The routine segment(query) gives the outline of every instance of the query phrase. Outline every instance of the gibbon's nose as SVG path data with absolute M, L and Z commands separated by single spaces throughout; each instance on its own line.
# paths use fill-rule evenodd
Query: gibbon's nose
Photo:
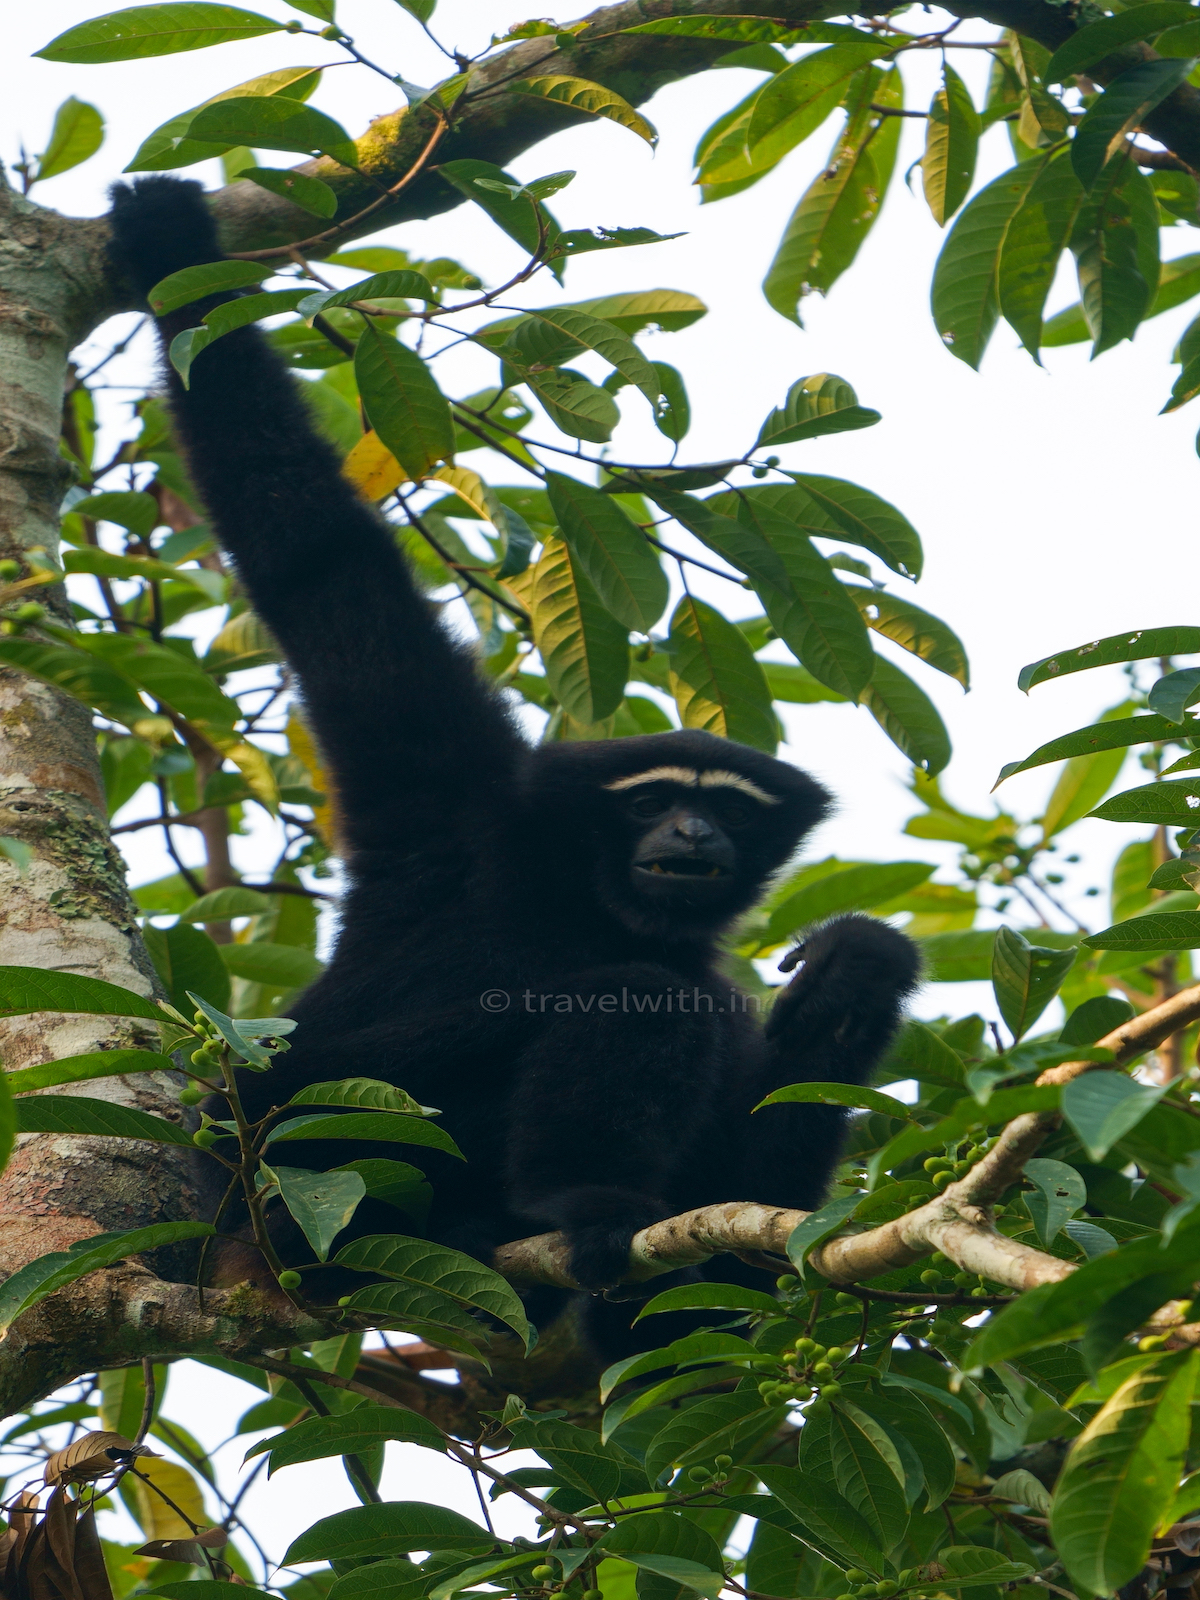
M 714 829 L 711 824 L 701 817 L 688 813 L 675 820 L 672 831 L 679 837 L 686 840 L 693 845 L 697 845 L 714 835 Z

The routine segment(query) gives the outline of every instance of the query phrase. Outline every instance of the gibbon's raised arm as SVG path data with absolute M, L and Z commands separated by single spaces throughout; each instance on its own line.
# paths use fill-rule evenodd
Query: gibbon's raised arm
M 187 390 L 172 368 L 168 374 L 171 409 L 198 489 L 256 611 L 272 630 L 298 677 L 309 718 L 335 781 L 345 839 L 350 847 L 411 849 L 414 839 L 429 840 L 454 828 L 466 808 L 489 804 L 489 790 L 510 771 L 519 740 L 500 702 L 485 685 L 468 650 L 453 644 L 414 585 L 388 526 L 342 476 L 336 456 L 312 425 L 297 383 L 257 328 L 248 327 L 218 339 L 193 365 Z M 198 183 L 155 175 L 113 190 L 112 259 L 142 295 L 171 272 L 222 258 L 214 224 Z M 178 332 L 195 325 L 226 293 L 158 319 L 164 351 Z

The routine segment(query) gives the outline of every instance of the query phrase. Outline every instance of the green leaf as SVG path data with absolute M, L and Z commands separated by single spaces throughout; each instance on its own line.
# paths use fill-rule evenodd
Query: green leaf
M 824 874 L 814 881 L 807 882 L 773 909 L 761 940 L 760 951 L 772 949 L 797 930 L 846 911 L 869 910 L 895 898 L 928 879 L 935 869 L 931 864 L 919 862 L 861 863 Z
M 401 1501 L 369 1506 L 357 1506 L 319 1520 L 293 1540 L 282 1560 L 285 1565 L 314 1561 L 348 1560 L 361 1557 L 375 1559 L 420 1550 L 459 1551 L 465 1554 L 483 1554 L 495 1544 L 491 1533 L 450 1508 L 414 1501 Z
M 40 182 L 72 169 L 90 158 L 102 145 L 104 137 L 104 118 L 96 107 L 70 96 L 57 109 L 47 149 L 38 157 L 34 180 Z
M 923 1152 L 963 1137 L 972 1130 L 1001 1124 L 1020 1114 L 1057 1109 L 1060 1103 L 1061 1091 L 1058 1085 L 1032 1086 L 998 1090 L 992 1094 L 986 1107 L 981 1107 L 972 1097 L 960 1100 L 952 1112 L 928 1128 L 910 1127 L 903 1130 L 871 1157 L 868 1168 L 872 1184 L 876 1182 L 879 1175 Z
M 0 966 L 0 1018 L 42 1012 L 139 1017 L 158 1022 L 164 1020 L 164 1013 L 154 1001 L 103 980 L 33 967 Z
M 836 1105 L 881 1112 L 887 1115 L 909 1120 L 902 1103 L 893 1096 L 863 1087 L 850 1084 L 828 1083 L 798 1083 L 775 1090 L 753 1108 L 756 1112 L 775 1103 L 810 1103 Z
M 646 329 L 654 329 L 666 332 L 679 331 L 693 324 L 707 313 L 708 306 L 695 295 L 677 290 L 657 289 L 614 294 L 578 302 L 571 308 L 610 323 L 620 331 L 630 336 Z
M 422 1240 L 395 1235 L 376 1235 L 355 1240 L 343 1247 L 335 1259 L 335 1264 L 379 1275 L 391 1280 L 437 1291 L 466 1308 L 483 1311 L 503 1321 L 520 1336 L 529 1350 L 534 1336 L 515 1290 L 497 1273 L 457 1250 Z
M 325 1261 L 334 1239 L 349 1223 L 359 1203 L 367 1193 L 365 1183 L 358 1173 L 343 1170 L 323 1173 L 277 1166 L 270 1169 L 277 1181 L 280 1195 L 288 1211 L 299 1226 L 320 1261 Z
M 6 1072 L 3 1076 L 3 1086 L 13 1095 L 54 1086 L 120 1075 L 177 1070 L 170 1056 L 139 1049 L 114 1049 L 87 1053 Z
M 1148 310 L 1160 270 L 1158 247 L 1159 213 L 1153 188 L 1135 164 L 1120 154 L 1107 167 L 1078 215 L 1070 244 L 1076 263 L 1084 314 L 1094 339 L 1093 358 L 1134 333 Z M 1072 153 L 1078 148 L 1078 137 L 1071 145 Z
M 1200 699 L 1200 668 L 1185 668 L 1165 675 L 1152 686 L 1147 699 L 1148 709 L 1177 726 L 1185 722 L 1185 709 Z
M 191 1147 L 192 1141 L 190 1133 L 158 1116 L 107 1101 L 75 1096 L 39 1094 L 31 1098 L 21 1098 L 16 1103 L 17 1128 L 23 1133 L 57 1133 L 145 1140 Z
M 762 1315 L 773 1316 L 779 1313 L 779 1301 L 763 1291 L 725 1284 L 708 1282 L 698 1282 L 678 1286 L 661 1292 L 642 1306 L 634 1320 L 638 1321 L 647 1316 L 680 1309 L 712 1309 L 753 1311 Z
M 935 328 L 951 353 L 977 370 L 999 317 L 998 271 L 1009 227 L 1046 160 L 1041 156 L 1008 170 L 979 191 L 959 215 L 939 255 L 934 271 L 931 300 Z
M 123 1233 L 111 1233 L 80 1240 L 71 1249 L 39 1257 L 9 1276 L 0 1287 L 0 1330 L 6 1329 L 26 1310 L 59 1289 L 94 1271 L 143 1252 L 169 1245 L 210 1236 L 216 1231 L 212 1224 L 199 1222 L 167 1222 Z
M 432 302 L 436 301 L 437 296 L 428 278 L 420 272 L 408 268 L 377 273 L 342 290 L 324 291 L 308 294 L 297 308 L 308 319 L 331 307 L 389 299 L 417 298 Z
M 232 5 L 209 3 L 204 0 L 178 0 L 168 3 L 131 7 L 89 20 L 57 36 L 34 55 L 50 61 L 92 65 L 106 62 L 139 59 L 191 50 L 282 30 L 284 23 Z
M 933 97 L 926 125 L 926 143 L 921 165 L 926 199 L 935 221 L 942 227 L 957 210 L 969 192 L 974 175 L 981 125 L 979 115 L 962 78 L 943 60 L 942 86 Z
M 163 316 L 197 300 L 219 293 L 257 284 L 274 271 L 268 263 L 236 261 L 216 261 L 182 269 L 157 282 L 147 294 L 147 301 L 156 315 Z
M 604 86 L 581 78 L 557 74 L 549 74 L 510 82 L 505 86 L 508 92 L 531 96 L 612 121 L 632 131 L 654 148 L 658 140 L 657 131 L 622 96 Z
M 426 1116 L 435 1114 L 432 1109 L 421 1105 L 405 1091 L 384 1081 L 361 1077 L 355 1077 L 310 1085 L 300 1090 L 288 1103 L 292 1106 L 305 1104 L 349 1106 L 379 1111 L 400 1112 L 411 1115 Z
M 1200 627 L 1179 626 L 1147 629 L 1102 638 L 1040 660 L 1021 668 L 1017 687 L 1026 692 L 1038 685 L 1082 670 L 1139 660 L 1200 652 Z
M 898 67 L 885 71 L 867 64 L 847 98 L 848 118 L 824 167 L 805 192 L 790 219 L 762 286 L 765 300 L 784 317 L 799 324 L 798 303 L 813 290 L 827 295 L 835 282 L 851 266 L 878 213 L 891 180 L 902 119 L 871 110 L 873 105 L 899 110 L 903 102 L 903 88 Z
M 564 306 L 537 310 L 518 320 L 499 352 L 503 358 L 524 369 L 537 370 L 555 366 L 585 350 L 593 350 L 645 395 L 657 416 L 660 410 L 662 387 L 657 371 L 628 336 L 610 321 L 575 307 Z
M 857 605 L 868 627 L 888 638 L 936 669 L 956 679 L 965 689 L 969 689 L 969 667 L 964 646 L 959 638 L 945 623 L 899 596 L 892 596 L 883 591 L 847 583 L 845 587 Z
M 886 1552 L 894 1548 L 907 1531 L 908 1517 L 904 1493 L 905 1473 L 895 1445 L 882 1427 L 858 1407 L 841 1398 L 834 1404 L 830 1420 L 830 1451 L 834 1481 L 839 1492 L 867 1523 Z
M 422 358 L 398 340 L 383 336 L 368 322 L 357 345 L 354 365 L 357 387 L 372 427 L 415 483 L 427 477 L 438 462 L 454 458 L 454 427 L 448 403 Z
M 162 519 L 157 500 L 149 494 L 138 491 L 108 491 L 88 496 L 76 502 L 72 508 L 73 513 L 99 521 L 113 522 L 146 540 Z
M 1172 1503 L 1185 1462 L 1190 1426 L 1190 1411 L 1200 1357 L 1194 1350 L 1168 1354 L 1131 1376 L 1093 1418 L 1073 1445 L 1055 1489 L 1050 1524 L 1054 1546 L 1076 1583 L 1098 1593 L 1112 1593 L 1130 1580 L 1145 1564 L 1155 1529 Z
M 1066 1119 L 1094 1162 L 1101 1162 L 1113 1146 L 1141 1121 L 1167 1090 L 1165 1085 L 1141 1085 L 1121 1073 L 1100 1070 L 1086 1073 L 1068 1082 L 1063 1089 L 1062 1109 Z
M 931 775 L 937 775 L 948 764 L 951 753 L 949 736 L 939 713 L 931 700 L 907 675 L 885 658 L 876 655 L 871 680 L 858 695 L 859 703 L 866 706 L 892 742 L 918 767 Z
M 1188 910 L 1157 913 L 1150 911 L 1115 925 L 1083 940 L 1083 944 L 1091 948 L 1119 950 L 1188 950 L 1200 947 L 1200 912 Z
M 355 1454 L 393 1439 L 445 1453 L 445 1439 L 440 1430 L 427 1418 L 400 1406 L 387 1406 L 368 1403 L 342 1415 L 307 1418 L 273 1437 L 261 1440 L 246 1451 L 245 1460 L 270 1451 L 268 1477 L 284 1467 L 336 1455 Z
M 732 140 L 719 140 L 701 163 L 697 181 L 707 184 L 729 183 L 768 169 L 815 131 L 842 100 L 852 76 L 874 56 L 887 53 L 881 44 L 869 39 L 819 50 L 793 63 L 767 82 L 754 98 L 743 130 Z
M 754 486 L 712 496 L 708 502 L 697 502 L 733 518 L 741 501 L 769 506 L 808 536 L 844 540 L 871 551 L 893 571 L 916 580 L 922 572 L 923 556 L 919 534 L 895 507 L 867 489 L 841 479 L 811 474 L 787 473 L 793 484 Z
M 200 993 L 217 1006 L 229 1005 L 230 987 L 229 976 L 221 958 L 220 949 L 206 932 L 183 923 L 165 930 L 148 923 L 144 927 L 143 938 L 157 973 L 174 1007 L 187 1016 L 192 1009 L 187 1002 L 189 993 Z
M 855 1194 L 834 1199 L 805 1217 L 790 1234 L 787 1243 L 788 1257 L 803 1274 L 808 1256 L 821 1244 L 838 1232 L 843 1224 L 860 1203 L 861 1195 Z
M 580 373 L 569 369 L 552 369 L 546 372 L 531 374 L 526 380 L 556 428 L 569 437 L 594 443 L 607 443 L 620 420 L 620 412 L 609 391 L 594 384 Z
M 212 891 L 196 900 L 181 913 L 180 921 L 189 924 L 232 919 L 267 914 L 272 908 L 271 898 L 261 892 L 237 886 Z
M 465 1159 L 450 1136 L 433 1122 L 419 1118 L 383 1112 L 363 1112 L 332 1115 L 309 1114 L 278 1124 L 269 1134 L 268 1143 L 315 1139 L 352 1139 L 413 1144 L 442 1150 L 461 1159 Z
M 415 1219 L 418 1226 L 423 1226 L 428 1214 L 432 1198 L 432 1190 L 419 1169 L 407 1163 L 380 1158 L 364 1158 L 342 1164 L 337 1170 L 357 1172 L 363 1179 L 368 1195 L 382 1200 Z
M 709 605 L 686 594 L 673 612 L 670 627 L 670 687 L 684 728 L 698 728 L 774 754 L 778 740 L 777 725 L 764 672 L 741 631 Z
M 292 170 L 252 166 L 243 169 L 238 173 L 239 180 L 247 180 L 268 191 L 278 195 L 312 214 L 325 219 L 333 218 L 337 213 L 339 201 L 336 193 L 329 185 L 318 179 Z
M 879 413 L 859 406 L 854 389 L 842 379 L 832 374 L 821 373 L 795 381 L 789 389 L 783 407 L 772 411 L 764 422 L 754 447 L 759 449 L 872 426 L 882 419 Z
M 1101 820 L 1120 822 L 1136 822 L 1193 827 L 1197 825 L 1197 812 L 1200 808 L 1200 780 L 1191 778 L 1178 781 L 1154 783 L 1120 793 L 1096 808 L 1090 815 Z M 1152 948 L 1147 943 L 1141 948 Z
M 1072 1011 L 1059 1036 L 1061 1044 L 1076 1046 L 1093 1044 L 1134 1017 L 1137 1013 L 1127 1000 L 1105 995 L 1091 998 Z
M 645 1459 L 646 1474 L 652 1484 L 658 1483 L 670 1469 L 697 1461 L 709 1463 L 715 1454 L 723 1453 L 736 1444 L 778 1425 L 783 1413 L 779 1406 L 766 1407 L 755 1389 L 716 1396 L 676 1413 L 654 1437 L 647 1449 Z
M 1192 66 L 1191 60 L 1167 60 L 1154 59 L 1141 62 L 1114 78 L 1087 110 L 1077 127 L 1071 146 L 1071 159 L 1076 175 L 1084 188 L 1090 191 L 1107 163 L 1121 148 L 1129 134 L 1140 125 L 1153 109 L 1187 78 Z
M 340 124 L 320 111 L 284 95 L 232 97 L 211 102 L 197 110 L 189 126 L 189 136 L 202 142 L 301 152 L 311 155 L 324 154 L 346 165 L 355 166 L 358 159 L 355 143 Z
M 1070 163 L 1067 149 L 1053 155 L 1041 168 L 1008 226 L 1003 242 L 998 271 L 999 308 L 1033 358 L 1040 364 L 1039 346 L 1046 341 L 1043 337 L 1043 310 L 1056 273 L 1059 257 L 1070 241 L 1084 200 L 1084 191 Z M 1082 337 L 1088 336 L 1080 307 Z
M 791 28 L 766 18 L 725 15 L 663 17 L 623 29 L 622 33 L 634 35 L 659 35 L 693 37 L 727 40 L 737 43 L 771 43 L 790 44 L 809 41 L 820 36 L 810 33 L 805 27 Z
M 227 970 L 238 977 L 278 988 L 300 988 L 311 982 L 324 971 L 324 964 L 308 950 L 298 947 L 259 941 L 219 945 L 219 953 Z
M 222 143 L 203 143 L 188 136 L 192 119 L 203 106 L 196 106 L 171 118 L 146 137 L 125 172 L 172 169 L 221 156 L 233 147 Z M 281 95 L 297 100 L 307 100 L 319 85 L 322 69 L 302 66 L 278 70 L 262 75 L 222 92 L 202 103 L 206 105 L 222 99 L 241 98 L 252 95 Z
M 975 1545 L 943 1547 L 938 1553 L 936 1560 L 947 1568 L 946 1585 L 956 1589 L 980 1585 L 995 1585 L 1013 1583 L 1029 1576 L 1033 1570 L 1029 1564 L 1006 1560 L 998 1552 Z
M 264 1070 L 271 1065 L 272 1051 L 257 1041 L 265 1037 L 276 1041 L 296 1028 L 295 1020 L 281 1017 L 233 1020 L 193 991 L 186 996 L 215 1026 L 219 1034 L 238 1056 L 242 1057 L 255 1070 Z
M 1023 1198 L 1032 1218 L 1039 1241 L 1048 1250 L 1068 1219 L 1084 1206 L 1087 1200 L 1087 1186 L 1077 1170 L 1061 1161 L 1039 1158 L 1026 1162 L 1024 1176 L 1035 1185 L 1036 1193 L 1025 1192 Z M 1081 1081 L 1096 1074 L 1087 1074 Z
M 645 1493 L 648 1486 L 645 1472 L 636 1459 L 615 1443 L 603 1443 L 594 1431 L 556 1420 L 541 1420 L 534 1414 L 530 1414 L 510 1427 L 514 1448 L 533 1450 L 570 1484 L 602 1503 L 621 1496 Z
M 1008 928 L 997 929 L 992 958 L 992 981 L 997 1005 L 1003 1019 L 1018 1042 L 1038 1018 L 1056 994 L 1075 961 L 1075 949 L 1057 950 L 1031 945 L 1018 931 Z
M 629 646 L 626 630 L 601 602 L 576 559 L 563 541 L 547 538 L 533 574 L 530 595 L 532 631 L 551 690 L 568 714 L 586 725 L 613 714 L 623 697 L 629 671 Z
M 439 163 L 438 173 L 468 199 L 479 205 L 505 233 L 532 257 L 541 244 L 537 213 L 529 201 L 512 198 L 511 189 L 521 187 L 520 180 L 489 162 L 468 159 Z M 545 243 L 547 250 L 552 250 L 561 232 L 545 207 L 539 209 L 542 220 L 550 222 Z M 475 184 L 478 177 L 504 185 L 505 190 L 482 189 Z M 561 280 L 563 263 L 559 260 L 550 262 L 550 269 Z
M 149 713 L 128 679 L 82 649 L 25 638 L 0 638 L 0 661 L 60 689 L 119 723 L 130 726 Z
M 937 1034 L 922 1024 L 910 1020 L 904 1027 L 881 1065 L 880 1071 L 886 1080 L 914 1077 L 920 1082 L 935 1083 L 945 1087 L 960 1087 L 963 1081 L 962 1063 L 955 1051 Z
M 1041 74 L 1043 83 L 1064 83 L 1066 79 L 1110 55 L 1127 43 L 1152 38 L 1163 29 L 1195 20 L 1195 9 L 1181 0 L 1148 0 L 1147 4 L 1089 23 L 1072 34 L 1052 55 Z
M 814 1537 L 818 1547 L 830 1548 L 835 1557 L 848 1564 L 863 1562 L 872 1570 L 880 1570 L 879 1542 L 873 1530 L 864 1518 L 834 1487 L 828 1479 L 796 1468 L 764 1462 L 755 1464 L 755 1472 L 769 1491 L 801 1525 L 801 1537 Z
M 597 1550 L 607 1556 L 615 1556 L 645 1570 L 716 1600 L 726 1583 L 720 1548 L 710 1534 L 693 1522 L 681 1516 L 659 1511 L 625 1517 L 598 1542 Z
M 1017 773 L 1057 761 L 1100 753 L 1171 738 L 1179 732 L 1178 726 L 1163 716 L 1134 716 L 1127 718 L 1097 723 L 1061 736 L 1039 747 L 1028 757 L 1021 761 L 1009 763 L 1002 767 L 993 789 Z
M 574 564 L 579 566 L 609 612 L 627 628 L 646 633 L 661 615 L 669 594 L 668 579 L 642 532 L 612 496 L 556 472 L 546 473 L 547 496 Z
M 766 503 L 742 497 L 737 507 L 737 522 L 744 536 L 750 538 L 754 570 L 751 574 L 776 632 L 815 677 L 840 693 L 854 698 L 870 679 L 875 660 L 861 615 L 825 560 L 797 526 Z M 777 564 L 782 567 L 786 582 L 777 588 L 773 579 Z M 741 551 L 727 557 L 742 566 Z

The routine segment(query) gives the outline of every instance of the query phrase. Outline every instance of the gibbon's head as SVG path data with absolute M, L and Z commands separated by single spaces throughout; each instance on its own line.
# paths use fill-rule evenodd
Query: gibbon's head
M 801 840 L 828 812 L 832 798 L 818 782 L 797 768 L 752 749 L 703 732 L 687 731 L 543 746 L 538 751 L 536 788 L 542 803 L 575 819 L 572 835 L 586 856 L 590 886 L 605 908 L 633 931 L 646 935 L 692 939 L 708 937 L 754 903 L 767 880 L 787 861 Z

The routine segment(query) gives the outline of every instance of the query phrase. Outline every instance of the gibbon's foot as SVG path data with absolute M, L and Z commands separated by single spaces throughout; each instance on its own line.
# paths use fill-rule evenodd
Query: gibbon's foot
M 569 1236 L 571 1272 L 581 1287 L 594 1294 L 617 1285 L 627 1272 L 630 1243 L 635 1233 L 655 1220 L 671 1215 L 670 1208 L 659 1200 L 635 1191 L 595 1185 L 562 1192 L 540 1203 L 539 1210 L 550 1218 Z

